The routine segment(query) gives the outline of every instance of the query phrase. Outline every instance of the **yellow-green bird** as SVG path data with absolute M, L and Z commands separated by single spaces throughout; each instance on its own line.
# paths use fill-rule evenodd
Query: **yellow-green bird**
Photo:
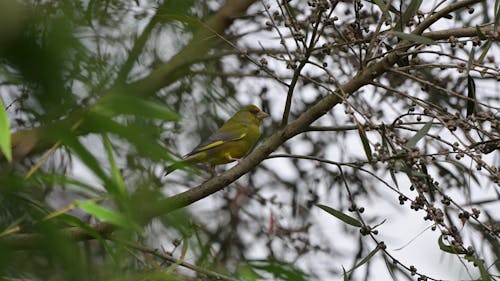
M 166 174 L 170 173 L 189 164 L 200 163 L 208 163 L 213 169 L 217 165 L 229 163 L 240 159 L 246 155 L 255 144 L 260 136 L 260 125 L 263 119 L 270 116 L 255 105 L 250 105 L 244 107 L 237 112 L 206 140 L 202 142 L 189 153 L 184 156 L 182 160 L 167 167 Z

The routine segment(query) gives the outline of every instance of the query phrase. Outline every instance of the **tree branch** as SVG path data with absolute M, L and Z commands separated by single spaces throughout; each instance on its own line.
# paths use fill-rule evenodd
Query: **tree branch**
M 326 96 L 310 107 L 295 120 L 273 134 L 262 144 L 246 157 L 237 165 L 218 176 L 210 179 L 203 184 L 171 197 L 159 200 L 153 204 L 150 204 L 149 209 L 142 210 L 143 221 L 148 221 L 152 218 L 166 214 L 174 210 L 187 206 L 216 192 L 224 188 L 245 174 L 256 166 L 286 141 L 291 138 L 303 132 L 316 120 L 325 114 L 341 101 L 340 95 L 351 95 L 364 86 L 370 84 L 373 80 L 389 70 L 404 54 L 413 44 L 402 40 L 395 48 L 401 50 L 398 52 L 392 52 L 381 60 L 370 65 L 361 71 L 349 81 L 339 87 L 335 93 Z M 414 34 L 420 34 L 433 23 L 440 19 L 442 16 L 459 9 L 479 2 L 482 0 L 465 0 L 453 4 L 437 12 L 425 20 L 415 29 Z M 159 69 L 152 78 L 147 78 L 142 81 L 147 81 L 151 80 L 153 85 L 150 89 L 160 86 L 158 79 L 162 76 L 163 72 Z M 81 240 L 94 239 L 82 229 L 75 229 L 80 235 L 73 233 L 75 240 Z M 22 234 L 8 236 L 0 239 L 1 244 L 7 239 L 15 241 L 17 236 Z M 25 246 L 21 243 L 17 243 L 18 246 Z
M 449 39 L 451 35 L 458 38 L 461 37 L 469 37 L 478 36 L 478 28 L 474 27 L 468 27 L 464 28 L 457 28 L 435 31 L 425 32 L 421 35 L 434 40 L 444 40 Z M 495 33 L 492 25 L 490 26 L 484 26 L 479 28 L 484 35 L 488 38 L 498 41 L 500 38 L 500 33 Z

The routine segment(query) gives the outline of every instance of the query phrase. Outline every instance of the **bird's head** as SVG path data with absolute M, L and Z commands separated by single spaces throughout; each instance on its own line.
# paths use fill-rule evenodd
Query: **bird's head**
M 260 121 L 270 116 L 268 114 L 260 109 L 258 106 L 254 105 L 248 105 L 241 109 L 239 112 L 243 112 L 246 114 L 250 114 L 254 117 Z

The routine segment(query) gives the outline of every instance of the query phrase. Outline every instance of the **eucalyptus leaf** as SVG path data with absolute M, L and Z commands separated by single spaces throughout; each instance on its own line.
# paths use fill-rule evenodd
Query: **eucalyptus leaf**
M 407 143 L 404 145 L 408 148 L 414 147 L 429 131 L 432 126 L 433 122 L 433 120 L 431 120 L 423 126 L 413 137 L 409 139 Z
M 382 249 L 382 247 L 380 244 L 374 249 L 365 257 L 359 262 L 351 269 L 346 272 L 344 272 L 344 275 L 353 271 L 359 267 L 363 265 L 373 258 L 373 257 L 378 251 Z
M 465 254 L 466 252 L 465 250 L 456 248 L 445 244 L 443 240 L 443 235 L 440 235 L 438 242 L 439 248 L 444 252 L 452 254 Z
M 320 204 L 316 204 L 316 206 L 322 209 L 340 220 L 352 226 L 359 227 L 363 226 L 362 225 L 361 222 L 360 222 L 356 219 L 339 211 L 325 205 Z
M 471 116 L 473 114 L 477 111 L 476 92 L 476 88 L 474 80 L 469 74 L 467 77 L 468 99 L 467 102 L 467 110 L 466 114 L 467 116 Z
M 372 153 L 370 145 L 364 129 L 362 126 L 358 125 L 358 132 L 362 142 L 363 148 L 367 157 L 368 161 L 372 162 Z
M 391 32 L 396 36 L 403 40 L 410 41 L 426 45 L 432 45 L 436 44 L 435 41 L 427 37 L 419 35 L 407 33 L 396 31 Z

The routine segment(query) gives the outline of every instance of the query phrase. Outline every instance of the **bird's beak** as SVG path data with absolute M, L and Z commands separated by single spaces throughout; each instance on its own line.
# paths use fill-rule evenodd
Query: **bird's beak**
M 261 110 L 262 111 L 259 111 L 256 115 L 259 120 L 262 120 L 268 117 L 270 117 L 268 116 L 270 115 L 265 112 Z

